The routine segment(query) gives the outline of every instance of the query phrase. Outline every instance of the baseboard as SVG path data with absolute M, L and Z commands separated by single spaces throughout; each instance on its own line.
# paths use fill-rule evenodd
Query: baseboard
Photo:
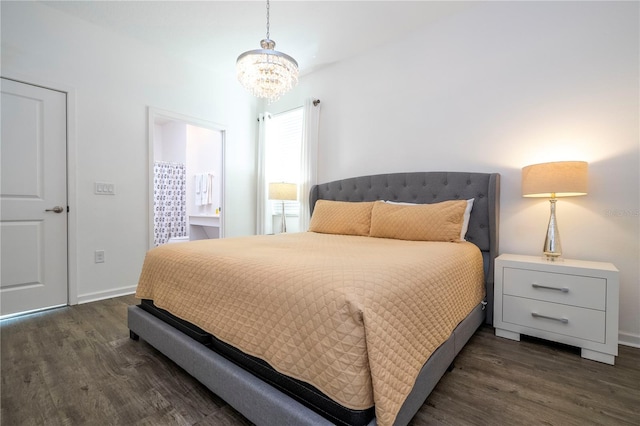
M 129 286 L 127 287 L 122 287 L 105 291 L 90 293 L 82 295 L 78 295 L 78 304 L 82 304 L 111 298 L 116 297 L 127 295 L 134 294 L 137 286 Z
M 632 333 L 619 332 L 619 342 L 617 342 L 621 345 L 633 347 L 638 348 L 640 348 L 640 336 L 638 335 L 630 334 Z

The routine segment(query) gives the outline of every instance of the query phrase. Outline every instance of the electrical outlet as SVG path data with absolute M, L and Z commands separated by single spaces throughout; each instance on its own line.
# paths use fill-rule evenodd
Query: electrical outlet
M 104 263 L 105 261 L 105 251 L 103 250 L 96 250 L 94 254 L 95 256 L 95 263 Z

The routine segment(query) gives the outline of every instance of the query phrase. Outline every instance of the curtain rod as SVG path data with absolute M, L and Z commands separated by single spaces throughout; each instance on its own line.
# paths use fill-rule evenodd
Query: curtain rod
M 303 106 L 299 106 L 299 107 L 292 108 L 288 110 L 283 111 L 271 114 L 269 115 L 273 116 L 283 114 L 288 112 L 293 111 L 297 109 L 303 108 Z M 314 106 L 318 106 L 321 102 L 320 99 L 314 99 L 312 102 Z M 261 118 L 257 118 L 258 123 L 260 119 Z

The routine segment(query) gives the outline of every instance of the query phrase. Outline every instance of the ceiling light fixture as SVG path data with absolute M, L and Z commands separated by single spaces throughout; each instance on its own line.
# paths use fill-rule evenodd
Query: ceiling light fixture
M 285 93 L 297 84 L 299 71 L 297 62 L 287 54 L 274 50 L 275 42 L 270 39 L 269 8 L 269 0 L 267 0 L 266 10 L 267 10 L 266 38 L 260 41 L 261 49 L 244 52 L 238 57 L 236 65 L 238 80 L 247 90 L 257 97 L 269 99 L 269 103 L 276 101 Z

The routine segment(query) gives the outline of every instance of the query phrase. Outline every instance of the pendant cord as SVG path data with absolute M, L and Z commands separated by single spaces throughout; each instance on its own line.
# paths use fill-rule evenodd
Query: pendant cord
M 270 9 L 269 0 L 267 0 L 266 7 L 266 15 L 267 19 L 266 30 L 266 39 L 269 40 L 270 38 L 270 32 L 269 15 Z

